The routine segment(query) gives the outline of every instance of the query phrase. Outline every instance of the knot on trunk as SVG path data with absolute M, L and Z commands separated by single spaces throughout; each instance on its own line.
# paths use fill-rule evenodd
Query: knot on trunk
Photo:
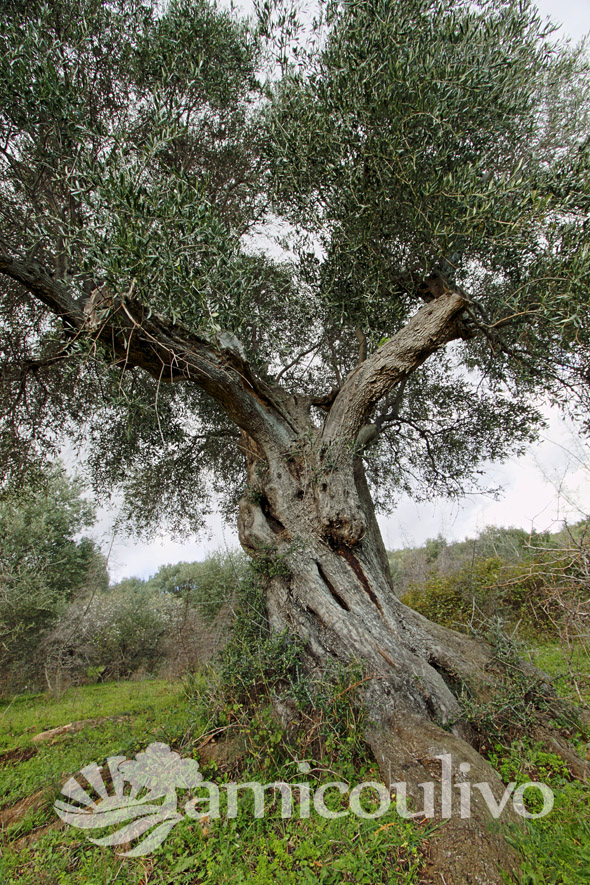
M 348 481 L 339 477 L 331 482 L 323 484 L 319 496 L 319 512 L 321 524 L 321 535 L 333 548 L 341 546 L 351 548 L 357 546 L 365 536 L 367 532 L 366 520 L 352 478 Z
M 277 539 L 259 503 L 244 495 L 240 500 L 237 520 L 238 534 L 241 546 L 249 553 L 256 553 L 262 548 L 266 548 L 275 544 Z

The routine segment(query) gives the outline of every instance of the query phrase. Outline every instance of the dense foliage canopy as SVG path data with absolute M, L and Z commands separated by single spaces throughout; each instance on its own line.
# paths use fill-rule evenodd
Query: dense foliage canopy
M 377 352 L 423 304 L 447 291 L 461 292 L 469 301 L 461 334 L 379 400 L 360 445 L 378 504 L 391 501 L 392 490 L 459 493 L 485 460 L 520 450 L 539 428 L 539 406 L 547 397 L 585 412 L 590 368 L 586 316 L 590 274 L 588 68 L 586 52 L 562 43 L 528 0 L 334 0 L 318 5 L 318 20 L 298 34 L 295 16 L 281 3 L 259 3 L 258 17 L 248 22 L 203 0 L 173 0 L 165 5 L 141 0 L 7 0 L 0 14 L 0 209 L 2 462 L 7 480 L 68 435 L 83 446 L 98 488 L 122 485 L 139 529 L 165 517 L 175 527 L 200 525 L 211 490 L 224 492 L 230 507 L 243 480 L 234 407 L 205 383 L 175 383 L 174 369 L 161 357 L 161 370 L 144 371 L 132 339 L 138 323 L 163 323 L 212 347 L 240 354 L 242 373 L 266 389 L 310 397 L 312 423 L 318 427 L 345 378 L 365 356 Z

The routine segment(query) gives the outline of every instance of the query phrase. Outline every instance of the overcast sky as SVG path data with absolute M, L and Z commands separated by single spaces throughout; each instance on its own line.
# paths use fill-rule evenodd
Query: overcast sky
M 537 0 L 536 5 L 544 15 L 551 18 L 554 22 L 563 26 L 563 31 L 576 40 L 586 35 L 590 30 L 590 0 Z
M 404 497 L 399 503 L 394 515 L 380 520 L 386 546 L 391 549 L 419 544 L 440 533 L 451 539 L 460 539 L 473 534 L 487 525 L 510 525 L 539 530 L 555 527 L 565 518 L 574 521 L 590 510 L 590 461 L 588 444 L 580 439 L 572 426 L 563 421 L 557 413 L 547 411 L 548 426 L 539 443 L 531 447 L 525 456 L 491 468 L 486 477 L 488 487 L 504 487 L 497 501 L 488 495 L 475 495 L 454 503 L 442 500 L 418 504 Z M 146 577 L 155 572 L 161 564 L 201 559 L 214 550 L 237 546 L 237 536 L 215 516 L 210 523 L 210 536 L 178 544 L 163 536 L 147 544 L 112 537 L 112 513 L 103 512 L 97 534 L 106 549 L 110 547 L 109 569 L 114 580 L 133 575 Z M 590 0 L 536 0 L 541 12 L 563 27 L 562 33 L 577 41 L 590 31 Z

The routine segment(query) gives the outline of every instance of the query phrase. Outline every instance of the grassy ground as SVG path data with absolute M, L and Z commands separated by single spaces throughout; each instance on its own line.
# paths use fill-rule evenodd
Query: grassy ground
M 582 885 L 590 882 L 590 787 L 571 778 L 559 757 L 547 752 L 543 746 L 516 742 L 511 747 L 499 749 L 496 759 L 492 759 L 505 781 L 541 781 L 551 786 L 555 796 L 554 808 L 546 818 L 528 822 L 523 834 L 514 834 L 514 840 L 523 857 L 521 880 L 522 885 Z M 586 647 L 576 647 L 567 651 L 553 641 L 531 648 L 530 657 L 534 664 L 551 676 L 553 685 L 558 695 L 575 704 L 590 705 L 590 661 Z M 582 757 L 589 758 L 589 746 L 580 736 L 576 748 Z
M 421 858 L 420 847 L 427 828 L 388 815 L 375 821 L 355 818 L 328 820 L 321 818 L 281 820 L 278 806 L 262 819 L 254 819 L 247 802 L 235 821 L 211 821 L 206 825 L 186 819 L 176 826 L 161 848 L 147 858 L 121 859 L 112 848 L 96 847 L 86 841 L 83 831 L 62 828 L 52 808 L 66 778 L 91 762 L 103 763 L 108 756 L 121 755 L 131 758 L 153 741 L 161 741 L 179 749 L 184 757 L 191 755 L 191 736 L 199 738 L 207 724 L 195 718 L 195 712 L 181 684 L 149 681 L 72 688 L 58 700 L 46 695 L 17 697 L 0 709 L 0 818 L 3 822 L 0 882 L 4 885 L 30 885 L 138 883 L 250 883 L 254 885 L 351 882 L 362 883 L 417 883 Z M 74 721 L 105 716 L 105 721 L 37 745 L 31 741 L 33 734 Z M 269 782 L 282 774 L 273 763 L 272 747 L 266 758 L 253 759 L 246 777 Z M 213 758 L 201 766 L 205 774 L 218 782 L 227 777 Z M 364 778 L 377 777 L 377 771 L 366 771 Z M 326 772 L 327 779 L 334 779 L 333 772 Z
M 109 755 L 124 755 L 131 758 L 151 741 L 178 742 L 187 729 L 187 712 L 181 685 L 157 681 L 147 681 L 89 686 L 69 690 L 59 699 L 44 695 L 18 697 L 0 707 L 0 816 L 4 849 L 0 863 L 0 882 L 44 883 L 73 882 L 101 883 L 115 881 L 115 872 L 120 865 L 109 851 L 88 847 L 75 831 L 62 831 L 52 806 L 65 780 L 91 762 L 103 763 Z M 80 731 L 35 745 L 31 737 L 42 731 L 84 719 L 103 720 Z M 140 882 L 142 874 L 140 868 L 130 877 L 122 878 L 120 869 L 117 881 Z
M 203 822 L 186 819 L 176 825 L 162 846 L 148 857 L 121 859 L 114 848 L 93 846 L 82 831 L 62 826 L 52 807 L 65 780 L 91 762 L 102 765 L 109 756 L 122 755 L 131 759 L 153 741 L 166 742 L 186 758 L 198 758 L 204 775 L 218 783 L 232 778 L 231 762 L 212 751 L 212 742 L 202 747 L 208 724 L 202 706 L 194 704 L 194 684 L 190 693 L 182 682 L 145 681 L 115 683 L 71 689 L 58 699 L 47 695 L 21 696 L 0 705 L 0 813 L 2 848 L 0 882 L 4 885 L 55 885 L 59 883 L 142 885 L 197 885 L 201 883 L 248 883 L 254 885 L 299 885 L 303 883 L 398 883 L 404 885 L 426 881 L 429 824 L 401 820 L 392 812 L 377 820 L 361 820 L 353 815 L 329 821 L 313 814 L 310 819 L 281 820 L 278 802 L 263 819 L 254 819 L 249 803 L 241 804 L 238 819 Z M 556 797 L 554 810 L 548 817 L 530 823 L 525 833 L 512 835 L 523 857 L 521 885 L 582 885 L 590 882 L 590 793 L 586 786 L 571 780 L 561 761 L 543 748 L 522 742 L 508 747 L 497 746 L 493 761 L 506 781 L 540 780 L 551 785 Z M 248 726 L 250 746 L 258 748 L 247 760 L 241 780 L 299 780 L 279 730 L 262 716 Z M 569 677 L 568 662 L 558 646 L 544 646 L 535 653 L 535 661 L 554 676 L 557 689 L 566 696 L 590 696 L 590 667 L 577 660 L 583 671 L 575 686 Z M 316 774 L 326 764 L 316 760 L 310 777 L 352 782 L 381 779 L 369 761 L 361 770 L 353 770 L 344 753 L 341 767 Z M 31 741 L 34 734 L 77 720 L 96 720 L 81 730 L 38 744 Z
M 587 645 L 574 645 L 570 650 L 564 650 L 558 643 L 552 642 L 536 646 L 531 650 L 530 657 L 534 664 L 553 678 L 553 684 L 559 694 L 573 703 L 590 705 L 590 655 Z

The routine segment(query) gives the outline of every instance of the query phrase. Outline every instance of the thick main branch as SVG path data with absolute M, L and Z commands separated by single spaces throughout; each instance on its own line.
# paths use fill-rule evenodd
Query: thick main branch
M 433 353 L 445 344 L 461 335 L 459 316 L 469 303 L 466 297 L 456 292 L 449 292 L 432 301 L 420 309 L 401 330 L 363 362 L 347 377 L 331 408 L 323 433 L 323 444 L 329 445 L 354 442 L 359 431 L 369 419 L 378 402 L 395 386 L 404 380 Z
M 91 297 L 81 300 L 73 298 L 67 286 L 55 278 L 36 261 L 24 261 L 0 254 L 0 271 L 22 285 L 55 315 L 60 318 L 71 335 L 87 337 L 104 344 L 123 368 L 139 367 L 161 382 L 187 381 L 197 385 L 219 403 L 230 419 L 250 435 L 267 444 L 283 447 L 291 442 L 294 431 L 279 390 L 272 389 L 252 372 L 234 336 L 221 334 L 211 342 L 165 317 L 155 314 L 130 295 L 115 299 L 96 290 Z

